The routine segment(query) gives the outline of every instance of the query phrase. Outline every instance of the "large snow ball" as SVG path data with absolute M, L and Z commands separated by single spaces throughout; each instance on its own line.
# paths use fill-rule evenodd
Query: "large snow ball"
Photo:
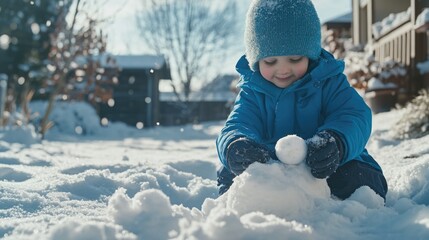
M 240 175 L 234 179 L 234 183 L 227 193 L 227 207 L 235 210 L 240 214 L 244 214 L 256 211 L 260 211 L 266 214 L 273 214 L 282 217 L 290 217 L 304 211 L 312 210 L 319 199 L 328 199 L 330 196 L 330 190 L 325 179 L 318 179 L 314 178 L 304 164 L 296 165 L 288 165 L 276 162 L 271 162 L 266 164 L 256 163 L 250 165 L 248 169 Z
M 287 164 L 298 164 L 304 161 L 305 158 L 307 153 L 307 146 L 304 140 L 298 136 L 294 135 L 288 135 L 278 140 L 275 146 L 276 156 L 283 162 Z

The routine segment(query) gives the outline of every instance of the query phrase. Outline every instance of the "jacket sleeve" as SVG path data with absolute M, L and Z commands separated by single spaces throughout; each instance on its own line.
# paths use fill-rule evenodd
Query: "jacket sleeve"
M 234 107 L 227 120 L 224 127 L 221 132 L 216 141 L 217 150 L 220 160 L 226 168 L 228 166 L 226 159 L 226 149 L 231 142 L 241 137 L 245 137 L 261 144 L 261 139 L 263 128 L 263 121 L 258 103 L 256 99 L 255 94 L 251 89 L 245 87 L 240 90 L 235 102 Z
M 371 133 L 372 121 L 372 116 L 370 108 L 366 104 L 363 99 L 354 88 L 351 87 L 344 74 L 341 74 L 336 77 L 328 79 L 326 84 L 324 86 L 322 100 L 322 115 L 324 115 L 324 121 L 322 125 L 318 130 L 333 130 L 342 138 L 344 145 L 344 160 L 350 160 L 355 158 L 361 154 L 364 150 Z

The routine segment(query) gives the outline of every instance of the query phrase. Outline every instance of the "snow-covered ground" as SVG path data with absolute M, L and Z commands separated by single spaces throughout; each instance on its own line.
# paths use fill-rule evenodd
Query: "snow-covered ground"
M 353 239 L 429 239 L 429 135 L 418 139 L 398 141 L 391 137 L 389 130 L 399 118 L 400 110 L 374 115 L 373 135 L 368 145 L 369 152 L 377 159 L 384 170 L 389 185 L 386 206 L 381 198 L 366 187 L 360 188 L 349 200 L 341 201 L 330 198 L 325 180 L 314 180 L 303 165 L 267 164 L 254 164 L 238 178 L 228 193 L 217 198 L 216 179 L 216 169 L 219 165 L 215 148 L 215 139 L 222 126 L 222 122 L 212 122 L 203 124 L 138 130 L 119 124 L 112 124 L 106 128 L 99 127 L 94 113 L 83 105 L 65 106 L 53 113 L 63 128 L 53 128 L 46 140 L 38 141 L 31 128 L 8 128 L 0 130 L 0 238 L 9 239 Z

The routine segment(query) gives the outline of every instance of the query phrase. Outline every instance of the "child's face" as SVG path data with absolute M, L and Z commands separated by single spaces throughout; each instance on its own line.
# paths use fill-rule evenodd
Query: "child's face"
M 309 59 L 304 56 L 274 56 L 265 58 L 259 61 L 259 69 L 262 75 L 266 80 L 271 82 L 277 86 L 281 88 L 285 88 L 290 85 L 297 80 L 304 76 L 308 68 Z

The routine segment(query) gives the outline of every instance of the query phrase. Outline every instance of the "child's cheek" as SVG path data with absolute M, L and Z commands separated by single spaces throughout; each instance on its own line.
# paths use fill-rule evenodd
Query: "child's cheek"
M 308 67 L 305 65 L 303 65 L 303 66 L 297 69 L 296 75 L 300 77 L 304 76 L 307 71 Z
M 260 66 L 260 72 L 263 77 L 264 78 L 268 80 L 272 78 L 272 72 L 268 69 L 263 67 L 261 68 Z

